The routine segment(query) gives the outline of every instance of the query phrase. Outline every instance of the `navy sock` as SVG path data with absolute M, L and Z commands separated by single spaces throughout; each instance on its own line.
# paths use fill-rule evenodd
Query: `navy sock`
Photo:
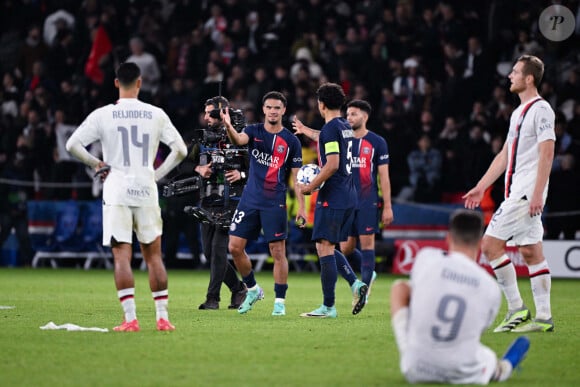
M 288 285 L 286 284 L 281 284 L 275 283 L 274 286 L 275 297 L 284 299 L 286 295 L 286 292 L 288 288 Z
M 362 255 L 360 250 L 356 248 L 355 248 L 352 253 L 348 256 L 349 260 L 350 260 L 351 266 L 355 272 L 361 270 Z
M 357 278 L 354 272 L 348 262 L 345 256 L 339 251 L 335 249 L 334 257 L 335 255 L 337 269 L 341 276 L 348 281 L 349 285 L 351 285 L 355 282 Z
M 372 275 L 375 268 L 375 250 L 362 250 L 361 274 L 362 280 L 365 284 L 369 285 L 372 279 Z
M 321 279 L 324 301 L 324 305 L 328 307 L 334 306 L 335 302 L 335 287 L 338 275 L 336 262 L 334 253 L 333 255 L 324 256 L 319 258 L 321 269 Z
M 255 279 L 253 270 L 247 275 L 249 276 L 242 277 L 243 282 L 245 283 L 247 288 L 251 288 L 255 286 L 256 285 L 256 281 Z

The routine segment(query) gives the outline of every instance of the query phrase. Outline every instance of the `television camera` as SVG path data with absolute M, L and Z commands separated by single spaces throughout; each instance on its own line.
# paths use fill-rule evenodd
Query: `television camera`
M 196 141 L 207 147 L 216 147 L 220 144 L 228 142 L 227 130 L 224 125 L 219 125 L 211 126 L 207 129 L 200 129 L 196 130 Z M 231 120 L 231 124 L 238 133 L 247 125 L 242 110 L 229 108 L 228 109 Z M 220 109 L 214 109 L 209 114 L 210 118 L 219 119 L 220 117 Z
M 208 129 L 198 129 L 194 138 L 194 148 L 199 155 L 199 165 L 206 165 L 211 163 L 212 176 L 206 180 L 200 176 L 195 176 L 173 181 L 163 186 L 163 197 L 169 197 L 188 194 L 199 190 L 202 203 L 208 204 L 211 210 L 202 207 L 192 206 L 186 206 L 183 211 L 192 216 L 202 223 L 207 223 L 225 228 L 229 228 L 234 209 L 230 205 L 231 186 L 221 173 L 230 170 L 246 170 L 245 162 L 248 152 L 247 148 L 239 148 L 230 143 L 226 128 L 221 124 L 208 127 Z M 241 110 L 228 108 L 233 127 L 239 132 L 246 126 L 245 118 Z M 210 112 L 210 118 L 220 118 L 219 108 Z

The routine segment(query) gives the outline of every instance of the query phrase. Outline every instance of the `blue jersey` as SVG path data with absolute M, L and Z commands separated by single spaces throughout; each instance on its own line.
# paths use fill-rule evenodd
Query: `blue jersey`
M 320 190 L 317 197 L 317 207 L 321 206 L 336 209 L 342 209 L 355 208 L 357 201 L 357 192 L 354 185 L 351 162 L 352 162 L 353 130 L 345 119 L 341 117 L 337 117 L 325 124 L 322 128 L 319 136 L 318 151 L 319 164 L 322 168 L 326 163 L 328 155 L 335 154 L 339 154 L 339 165 L 338 169 L 324 184 Z
M 285 206 L 286 201 L 287 181 L 292 168 L 300 168 L 302 164 L 302 150 L 300 142 L 295 135 L 285 128 L 276 134 L 270 133 L 265 129 L 264 125 L 260 123 L 247 126 L 243 131 L 249 136 L 248 149 L 250 161 L 249 176 L 241 200 L 248 207 L 256 209 Z
M 353 164 L 352 162 L 354 184 L 358 191 L 358 209 L 377 207 L 379 198 L 378 191 L 378 167 L 381 165 L 389 165 L 389 158 L 388 147 L 385 139 L 374 133 L 369 131 L 365 136 L 359 139 L 354 139 L 353 144 Z

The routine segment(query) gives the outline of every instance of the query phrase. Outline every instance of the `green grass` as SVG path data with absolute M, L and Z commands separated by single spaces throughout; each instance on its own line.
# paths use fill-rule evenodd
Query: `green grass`
M 245 316 L 231 310 L 201 311 L 196 308 L 204 299 L 209 273 L 202 271 L 170 271 L 170 318 L 177 328 L 176 332 L 164 333 L 155 331 L 154 311 L 146 273 L 136 271 L 136 299 L 141 329 L 139 333 L 115 333 L 43 331 L 38 328 L 50 321 L 60 324 L 71 322 L 79 325 L 111 328 L 122 321 L 121 308 L 116 298 L 112 272 L 103 270 L 84 271 L 73 269 L 4 269 L 0 270 L 0 305 L 16 307 L 9 310 L 0 310 L 0 386 L 316 386 L 393 386 L 406 384 L 398 369 L 399 358 L 391 330 L 388 309 L 389 288 L 395 277 L 382 274 L 374 285 L 370 302 L 359 316 L 350 314 L 351 295 L 347 284 L 341 279 L 337 286 L 338 320 L 300 319 L 299 313 L 311 310 L 320 304 L 322 298 L 319 276 L 312 273 L 290 273 L 286 317 L 272 317 L 273 282 L 269 270 L 257 275 L 266 292 L 266 299 L 260 302 Z M 502 386 L 571 386 L 580 384 L 580 334 L 579 281 L 554 279 L 552 297 L 556 333 L 531 334 L 532 346 L 521 372 Z M 485 332 L 483 342 L 501 355 L 516 335 Z M 528 305 L 533 305 L 528 281 L 522 281 L 520 288 Z M 224 286 L 222 308 L 228 307 L 229 295 Z

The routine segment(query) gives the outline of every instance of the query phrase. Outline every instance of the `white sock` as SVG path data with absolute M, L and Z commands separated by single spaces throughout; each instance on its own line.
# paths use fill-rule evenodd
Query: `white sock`
M 491 266 L 493 269 L 500 287 L 504 293 L 508 304 L 508 310 L 511 311 L 517 310 L 523 306 L 523 301 L 520 294 L 518 286 L 515 268 L 508 256 L 505 254 L 497 259 L 490 262 Z
M 155 304 L 156 312 L 156 319 L 158 320 L 162 318 L 168 321 L 168 290 L 166 289 L 156 292 L 152 292 L 152 296 L 154 300 Z
M 285 304 L 285 299 L 283 298 L 275 298 L 275 303 L 278 303 Z
M 124 313 L 124 317 L 126 322 L 132 321 L 136 319 L 136 306 L 134 296 L 135 291 L 134 288 L 127 288 L 125 289 L 118 290 L 118 297 L 121 303 Z
M 551 288 L 551 276 L 547 261 L 545 259 L 541 263 L 534 265 L 529 265 L 528 268 L 533 296 L 536 308 L 536 318 L 544 320 L 551 318 L 550 294 Z
M 498 359 L 497 367 L 494 376 L 492 377 L 492 381 L 502 382 L 508 380 L 511 375 L 513 370 L 512 366 L 510 362 L 506 360 L 500 359 L 499 361 Z

